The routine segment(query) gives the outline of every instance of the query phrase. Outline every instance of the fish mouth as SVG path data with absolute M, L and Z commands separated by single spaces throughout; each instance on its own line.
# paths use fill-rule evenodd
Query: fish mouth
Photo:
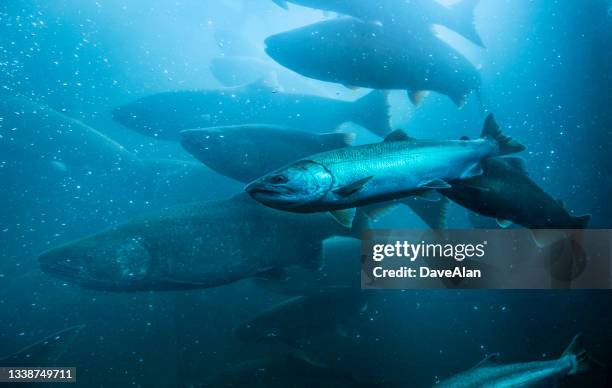
M 269 196 L 275 195 L 282 194 L 278 191 L 262 188 L 248 188 L 247 186 L 246 192 L 252 196 L 257 195 L 271 195 Z
M 295 198 L 291 197 L 292 192 L 290 189 L 281 187 L 271 187 L 266 185 L 256 184 L 251 184 L 245 187 L 245 192 L 249 194 L 253 199 L 265 205 L 277 208 L 284 208 L 292 205 L 298 202 Z

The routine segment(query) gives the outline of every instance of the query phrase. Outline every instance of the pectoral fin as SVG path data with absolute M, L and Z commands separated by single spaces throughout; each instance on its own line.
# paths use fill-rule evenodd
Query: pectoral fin
M 427 96 L 428 92 L 424 90 L 419 90 L 417 91 L 412 91 L 408 93 L 410 101 L 416 106 L 419 106 L 422 102 L 423 99 Z
M 330 213 L 334 218 L 338 222 L 345 227 L 349 228 L 352 227 L 353 221 L 355 217 L 356 211 L 355 207 L 350 209 L 347 209 L 330 211 Z
M 499 362 L 500 353 L 494 353 L 486 356 L 486 357 L 473 367 L 473 369 L 490 366 L 497 365 Z
M 419 187 L 437 190 L 440 189 L 450 189 L 451 187 L 452 186 L 445 181 L 441 179 L 434 179 L 423 183 L 419 185 Z
M 459 178 L 463 179 L 466 179 L 482 175 L 484 172 L 480 163 L 475 163 L 462 173 L 461 177 Z
M 371 176 L 359 180 L 334 190 L 335 193 L 343 197 L 349 196 L 350 195 L 360 190 L 372 177 L 373 176 Z
M 359 87 L 357 86 L 345 84 L 346 85 L 342 85 L 346 88 L 353 91 L 359 90 Z
M 496 221 L 499 227 L 505 229 L 511 226 L 512 225 L 512 221 L 501 219 L 497 218 Z
M 419 192 L 415 195 L 422 199 L 426 201 L 435 202 L 439 201 L 442 197 L 440 193 L 436 190 L 432 189 L 427 189 Z

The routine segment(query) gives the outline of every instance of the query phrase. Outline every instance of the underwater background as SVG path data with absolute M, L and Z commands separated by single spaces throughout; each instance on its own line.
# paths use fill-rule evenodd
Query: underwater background
M 57 361 L 57 365 L 77 367 L 79 386 L 187 386 L 201 384 L 213 374 L 244 361 L 278 354 L 287 350 L 276 344 L 243 342 L 234 332 L 241 323 L 289 298 L 246 280 L 216 288 L 173 292 L 109 292 L 84 289 L 42 273 L 37 258 L 42 251 L 171 205 L 229 198 L 241 192 L 244 185 L 208 169 L 201 178 L 128 176 L 121 180 L 107 175 L 90 143 L 81 156 L 85 170 L 37 158 L 36 151 L 46 146 L 43 138 L 27 152 L 0 147 L 0 350 L 8 355 L 50 334 L 75 325 L 86 325 Z M 100 1 L 5 1 L 0 2 L 0 98 L 19 96 L 79 120 L 119 143 L 140 158 L 197 161 L 176 142 L 147 138 L 113 121 L 112 110 L 146 95 L 168 91 L 223 88 L 210 69 L 213 58 L 237 56 L 253 57 L 283 71 L 262 49 L 266 36 L 337 16 L 293 5 L 288 11 L 268 0 Z M 475 12 L 475 25 L 487 48 L 483 50 L 442 27 L 438 34 L 464 54 L 481 72 L 483 106 L 495 115 L 502 128 L 528 147 L 523 156 L 532 179 L 576 214 L 592 214 L 590 228 L 609 229 L 612 217 L 611 141 L 612 115 L 612 8 L 608 0 L 564 1 L 536 0 L 481 0 Z M 345 371 L 361 381 L 424 387 L 475 365 L 488 354 L 499 352 L 504 362 L 544 360 L 559 356 L 576 333 L 583 333 L 590 353 L 605 365 L 612 365 L 612 293 L 594 290 L 514 291 L 385 291 L 371 291 L 355 322 L 323 331 L 300 345 L 300 352 L 335 370 Z M 460 110 L 446 97 L 432 92 L 419 107 L 412 106 L 403 90 L 390 92 L 392 128 L 401 128 L 416 138 L 454 139 L 479 135 L 484 115 L 474 97 Z M 287 73 L 276 77 L 285 90 L 352 101 L 368 93 Z M 324 243 L 325 264 L 340 271 L 359 270 L 359 241 L 334 237 Z M 425 228 L 425 224 L 403 207 L 372 225 L 376 228 Z M 610 371 L 604 369 L 563 381 L 563 386 L 612 387 Z M 463 209 L 454 204 L 449 213 L 449 228 L 474 228 Z M 357 144 L 379 141 L 377 136 L 349 122 L 341 129 L 356 133 Z M 11 128 L 1 128 L 0 142 L 7 140 Z M 244 81 L 255 81 L 261 74 L 247 74 Z M 0 126 L 9 112 L 0 112 Z

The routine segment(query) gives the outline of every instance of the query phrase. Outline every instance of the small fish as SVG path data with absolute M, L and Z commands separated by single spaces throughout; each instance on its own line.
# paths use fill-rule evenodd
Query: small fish
M 245 189 L 254 199 L 269 207 L 292 212 L 305 213 L 329 211 L 342 225 L 351 226 L 356 207 L 415 195 L 436 196 L 435 190 L 452 188 L 449 182 L 459 179 L 466 179 L 482 174 L 481 161 L 491 157 L 524 151 L 524 146 L 501 132 L 491 114 L 485 122 L 481 137 L 475 140 L 444 141 L 430 140 L 418 140 L 408 137 L 401 129 L 392 133 L 381 143 L 345 148 L 314 155 L 291 164 L 250 183 Z
M 587 353 L 584 348 L 582 335 L 577 335 L 563 353 L 560 358 L 547 361 L 539 361 L 511 364 L 498 364 L 498 354 L 490 355 L 470 370 L 454 376 L 435 385 L 436 388 L 469 388 L 492 387 L 500 388 L 509 387 L 556 387 L 566 377 L 586 372 L 599 365 Z

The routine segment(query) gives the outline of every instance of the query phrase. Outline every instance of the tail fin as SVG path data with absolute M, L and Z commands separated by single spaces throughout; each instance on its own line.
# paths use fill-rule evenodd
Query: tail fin
M 367 129 L 371 132 L 379 136 L 384 137 L 391 131 L 389 105 L 387 97 L 388 92 L 376 90 L 371 92 L 363 97 L 352 103 L 353 107 L 351 121 Z
M 572 369 L 567 375 L 575 375 L 583 373 L 595 368 L 602 367 L 601 363 L 593 359 L 586 351 L 584 347 L 584 339 L 581 333 L 574 337 L 572 341 L 563 353 L 561 357 L 568 356 L 575 356 L 575 362 Z
M 451 28 L 464 37 L 480 47 L 485 48 L 485 46 L 474 25 L 474 15 L 475 9 L 479 2 L 479 0 L 464 0 L 451 7 L 451 11 L 456 22 Z
M 481 134 L 481 138 L 489 138 L 493 140 L 498 143 L 499 149 L 499 155 L 504 155 L 516 153 L 520 152 L 526 149 L 526 147 L 517 141 L 503 134 L 496 122 L 493 114 L 489 114 L 485 120 L 484 126 Z

